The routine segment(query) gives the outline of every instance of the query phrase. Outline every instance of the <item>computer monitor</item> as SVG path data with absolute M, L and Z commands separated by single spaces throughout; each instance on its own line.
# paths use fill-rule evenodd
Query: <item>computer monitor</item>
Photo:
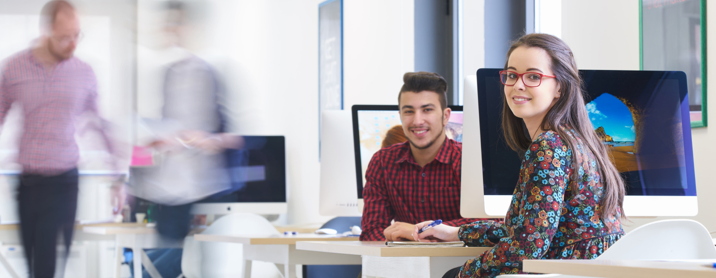
M 698 213 L 686 81 L 684 72 L 658 71 L 629 71 L 583 70 L 579 71 L 585 83 L 587 110 L 593 125 L 614 158 L 617 169 L 625 179 L 627 188 L 624 206 L 626 216 L 692 216 Z M 507 147 L 501 128 L 501 111 L 503 104 L 503 91 L 498 72 L 502 69 L 479 69 L 476 77 L 477 95 L 465 94 L 465 108 L 472 113 L 466 114 L 463 153 L 462 194 L 461 213 L 463 217 L 504 217 L 518 179 L 521 156 Z M 470 171 L 466 169 L 481 169 L 481 171 Z
M 355 190 L 355 157 L 354 153 L 351 110 L 328 110 L 323 112 L 320 139 L 320 166 L 319 214 L 323 216 L 362 216 L 362 209 L 358 203 L 358 196 Z
M 224 191 L 213 195 L 201 201 L 192 208 L 192 214 L 225 214 L 237 212 L 248 212 L 260 214 L 277 214 L 286 213 L 287 209 L 286 198 L 286 175 L 285 138 L 281 136 L 242 136 L 245 144 L 241 150 L 224 150 L 225 168 L 230 178 L 230 188 Z M 146 196 L 145 192 L 151 189 L 152 184 L 158 182 L 156 172 L 161 168 L 154 166 L 148 167 L 130 167 L 130 184 L 136 196 L 141 198 Z
M 231 175 L 231 189 L 206 199 L 193 206 L 192 213 L 197 214 L 225 214 L 237 212 L 246 212 L 260 214 L 281 214 L 287 212 L 286 189 L 286 149 L 284 136 L 244 136 L 244 147 L 239 150 L 226 150 L 226 167 Z
M 365 184 L 365 175 L 369 163 L 373 155 L 379 150 L 387 134 L 390 129 L 401 124 L 398 105 L 354 105 L 352 108 L 353 130 L 353 140 L 355 156 L 355 171 L 357 183 L 357 191 L 359 200 L 363 198 L 363 188 Z M 463 135 L 463 121 L 462 106 L 449 106 L 452 111 L 449 121 L 446 127 L 446 132 L 448 137 L 462 143 Z

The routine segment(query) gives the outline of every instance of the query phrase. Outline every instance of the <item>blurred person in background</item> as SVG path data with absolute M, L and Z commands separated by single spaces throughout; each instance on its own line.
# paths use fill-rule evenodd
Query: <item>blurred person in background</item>
M 166 38 L 166 48 L 176 59 L 165 67 L 162 91 L 161 119 L 149 127 L 156 136 L 148 144 L 162 158 L 155 162 L 155 170 L 145 179 L 132 186 L 141 187 L 140 197 L 157 204 L 156 212 L 157 230 L 165 240 L 181 241 L 190 233 L 191 209 L 194 203 L 231 189 L 231 183 L 223 151 L 227 149 L 236 149 L 242 146 L 243 140 L 238 136 L 226 133 L 225 109 L 222 105 L 223 87 L 218 75 L 210 64 L 191 52 L 185 44 L 193 40 L 188 31 L 200 15 L 196 15 L 195 9 L 189 8 L 187 2 L 175 1 L 163 2 L 165 20 L 162 33 L 156 36 Z M 162 277 L 176 277 L 181 274 L 182 249 L 154 249 L 146 252 Z
M 164 131 L 148 145 L 163 154 L 160 164 L 162 171 L 151 186 L 160 187 L 154 196 L 148 196 L 150 200 L 163 205 L 159 211 L 157 227 L 161 235 L 176 239 L 183 239 L 188 232 L 189 210 L 192 203 L 230 188 L 230 182 L 222 151 L 240 147 L 242 142 L 241 138 L 224 132 L 226 123 L 223 114 L 224 109 L 219 102 L 222 86 L 217 75 L 210 64 L 185 49 L 184 58 L 167 65 L 163 85 L 163 100 L 161 125 Z M 167 20 L 165 31 L 178 37 L 176 47 L 181 47 L 181 41 L 189 39 L 181 37 L 185 27 L 187 10 L 184 2 L 177 1 L 169 1 L 165 4 L 167 11 Z M 178 220 L 181 214 L 182 225 L 166 225 L 168 221 Z M 168 212 L 173 216 L 161 217 Z
M 19 177 L 18 196 L 20 232 L 29 270 L 29 277 L 55 277 L 57 244 L 58 235 L 62 232 L 65 249 L 63 259 L 58 269 L 60 277 L 71 245 L 78 197 L 78 169 L 79 151 L 75 136 L 75 123 L 81 117 L 89 115 L 96 119 L 94 127 L 99 131 L 110 153 L 114 153 L 103 127 L 105 123 L 99 116 L 97 109 L 97 82 L 92 67 L 73 56 L 75 50 L 82 37 L 78 15 L 73 5 L 66 1 L 50 1 L 42 8 L 40 20 L 41 35 L 30 48 L 15 54 L 4 61 L 0 70 L 0 121 L 4 121 L 12 104 L 17 102 L 22 108 L 24 121 L 18 156 L 22 171 Z

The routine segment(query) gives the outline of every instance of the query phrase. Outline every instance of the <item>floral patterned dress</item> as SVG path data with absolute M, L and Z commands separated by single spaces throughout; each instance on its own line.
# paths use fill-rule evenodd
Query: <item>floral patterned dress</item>
M 513 195 L 512 201 L 504 221 L 480 221 L 460 226 L 458 237 L 468 245 L 494 247 L 476 258 L 467 261 L 460 270 L 459 277 L 492 277 L 502 274 L 522 273 L 522 261 L 526 259 L 594 259 L 618 240 L 624 233 L 620 223 L 621 213 L 605 221 L 600 220 L 600 200 L 604 191 L 594 158 L 579 151 L 574 153 L 555 131 L 546 131 L 533 141 L 521 164 L 519 179 Z M 577 169 L 579 179 L 572 180 L 573 163 L 579 163 Z M 577 147 L 581 151 L 581 139 L 576 137 Z M 578 195 L 573 191 L 573 187 L 578 187 Z M 572 137 L 576 133 L 565 130 Z

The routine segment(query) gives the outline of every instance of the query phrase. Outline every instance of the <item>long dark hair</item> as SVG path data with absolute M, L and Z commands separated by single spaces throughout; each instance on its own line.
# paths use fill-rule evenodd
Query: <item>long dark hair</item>
M 585 106 L 583 84 L 572 51 L 566 43 L 557 37 L 547 34 L 528 34 L 520 38 L 512 44 L 507 54 L 507 59 L 517 47 L 535 47 L 545 50 L 550 58 L 552 70 L 561 89 L 561 94 L 553 106 L 546 114 L 540 125 L 541 130 L 551 130 L 557 133 L 572 150 L 574 175 L 578 175 L 578 170 L 583 161 L 582 157 L 594 157 L 596 161 L 596 167 L 586 162 L 587 168 L 597 168 L 584 170 L 595 170 L 600 175 L 604 190 L 600 204 L 602 208 L 594 213 L 600 213 L 600 218 L 607 224 L 610 217 L 623 218 L 623 203 L 625 192 L 625 184 L 612 161 L 609 152 L 596 133 L 590 121 Z M 502 126 L 503 132 L 508 145 L 513 150 L 524 153 L 529 147 L 532 139 L 526 130 L 523 120 L 515 116 L 507 104 L 507 99 L 503 99 Z M 572 189 L 577 195 L 579 188 L 572 185 Z M 508 65 L 506 61 L 505 70 Z

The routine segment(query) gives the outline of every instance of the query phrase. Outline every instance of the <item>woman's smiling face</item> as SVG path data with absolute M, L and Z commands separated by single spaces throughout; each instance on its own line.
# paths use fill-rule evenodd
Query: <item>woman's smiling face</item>
M 509 107 L 515 116 L 526 121 L 539 123 L 560 96 L 560 87 L 556 78 L 542 77 L 541 84 L 536 87 L 526 87 L 522 78 L 527 78 L 523 75 L 514 85 L 510 86 L 504 85 L 504 91 L 505 97 Z M 516 72 L 520 74 L 527 72 L 531 72 L 554 76 L 551 67 L 550 57 L 545 50 L 537 47 L 530 47 L 520 46 L 513 50 L 509 57 L 507 65 L 507 70 Z

